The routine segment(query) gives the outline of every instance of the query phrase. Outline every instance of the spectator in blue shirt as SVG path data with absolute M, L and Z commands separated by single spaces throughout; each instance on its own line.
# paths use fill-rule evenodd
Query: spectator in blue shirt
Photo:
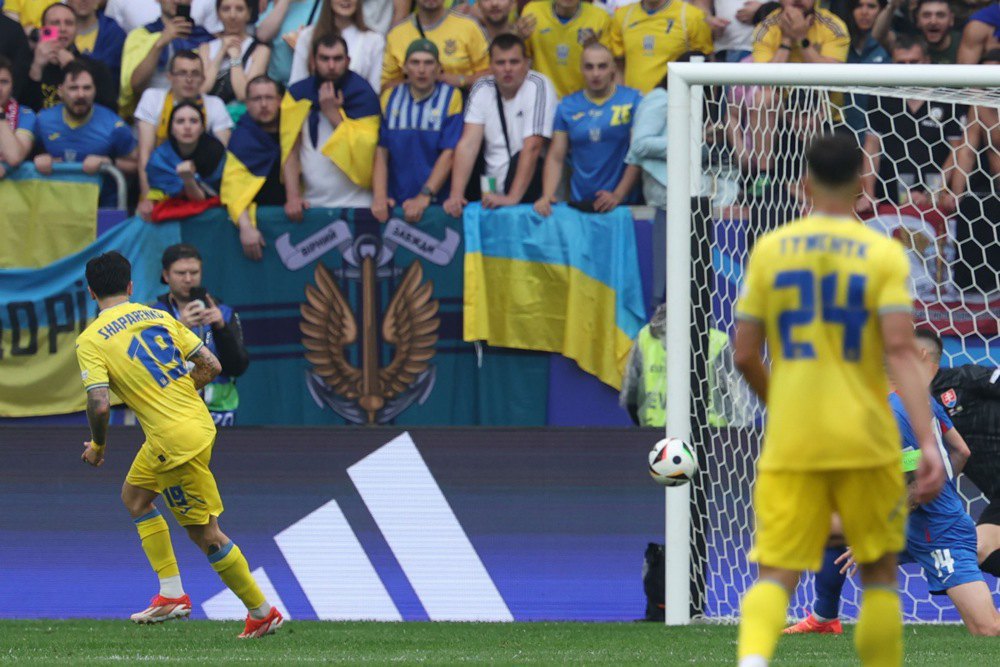
M 461 136 L 463 127 L 461 92 L 438 80 L 441 70 L 438 47 L 428 39 L 417 39 L 409 45 L 403 67 L 407 81 L 382 95 L 383 118 L 373 172 L 373 215 L 382 222 L 388 220 L 392 207 L 401 204 L 406 222 L 417 223 L 429 204 L 441 202 L 440 192 L 446 192 L 453 160 L 454 150 Z
M 847 63 L 874 64 L 892 62 L 891 57 L 885 49 L 872 35 L 872 29 L 879 14 L 887 4 L 887 0 L 850 0 L 848 26 L 851 37 L 851 44 L 847 58 Z M 847 125 L 859 136 L 863 135 L 867 127 L 867 111 L 869 104 L 869 95 L 849 94 L 846 100 L 844 117 Z
M 66 0 L 66 4 L 71 8 L 76 16 L 76 33 L 74 42 L 79 53 L 90 56 L 95 60 L 104 64 L 110 71 L 115 81 L 119 82 L 123 47 L 126 37 L 125 31 L 113 20 L 99 10 L 100 0 Z
M 556 112 L 553 138 L 544 167 L 542 196 L 534 205 L 535 211 L 544 216 L 551 215 L 551 204 L 555 202 L 567 154 L 573 171 L 570 180 L 570 202 L 582 209 L 605 213 L 628 201 L 640 175 L 638 166 L 625 164 L 634 115 L 641 99 L 641 93 L 635 89 L 615 84 L 615 60 L 610 50 L 598 41 L 592 41 L 585 46 L 580 60 L 586 89 L 568 95 L 560 103 Z
M 137 167 L 136 140 L 127 124 L 112 111 L 95 103 L 96 89 L 93 77 L 86 63 L 78 60 L 70 63 L 63 71 L 64 80 L 59 87 L 61 103 L 38 114 L 37 132 L 43 152 L 35 157 L 34 162 L 37 170 L 44 175 L 52 174 L 53 162 L 81 163 L 84 173 L 97 174 L 103 165 L 114 165 L 125 174 L 135 174 Z M 113 206 L 115 191 L 112 183 L 106 181 L 101 191 L 100 203 L 103 208 Z
M 14 84 L 14 65 L 6 57 L 0 56 L 0 179 L 4 178 L 8 171 L 20 165 L 32 150 L 36 128 L 36 116 L 31 109 L 18 103 L 12 96 Z

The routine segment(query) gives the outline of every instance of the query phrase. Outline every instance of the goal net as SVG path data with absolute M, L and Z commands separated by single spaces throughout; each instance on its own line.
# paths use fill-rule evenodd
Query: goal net
M 689 437 L 700 457 L 701 472 L 690 489 L 667 491 L 668 624 L 688 621 L 674 603 L 687 601 L 692 616 L 722 620 L 738 618 L 741 597 L 756 578 L 756 569 L 748 560 L 754 526 L 751 496 L 766 414 L 723 354 L 709 344 L 711 331 L 733 334 L 735 306 L 750 248 L 760 235 L 808 212 L 802 185 L 805 147 L 813 137 L 833 131 L 853 135 L 866 150 L 865 194 L 857 210 L 863 223 L 899 240 L 910 258 L 917 322 L 939 332 L 945 343 L 944 366 L 972 363 L 1000 366 L 1000 343 L 996 342 L 1000 304 L 1000 120 L 1000 76 L 989 67 L 865 66 L 677 65 L 671 65 L 668 174 L 667 247 L 668 328 L 668 435 Z M 910 621 L 939 622 L 960 620 L 946 596 L 931 596 L 917 565 L 904 565 L 899 572 L 905 618 Z M 793 599 L 790 614 L 799 619 L 812 609 L 812 575 L 805 577 Z M 842 617 L 856 616 L 861 592 L 850 579 L 842 596 Z M 974 518 L 986 503 L 977 489 L 964 478 L 959 485 Z M 993 578 L 986 576 L 995 594 L 1000 592 Z

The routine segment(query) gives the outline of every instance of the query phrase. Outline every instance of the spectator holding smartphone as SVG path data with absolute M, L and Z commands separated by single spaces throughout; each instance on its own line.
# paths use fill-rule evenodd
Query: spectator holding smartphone
M 166 249 L 161 259 L 162 271 L 161 280 L 170 290 L 159 296 L 152 307 L 169 313 L 196 334 L 218 358 L 222 367 L 222 373 L 204 389 L 204 398 L 216 426 L 232 426 L 235 422 L 235 412 L 240 404 L 235 380 L 245 372 L 249 364 L 249 356 L 244 344 L 240 319 L 236 312 L 202 287 L 202 258 L 197 248 L 189 244 L 176 244 Z
M 215 39 L 201 45 L 199 52 L 204 65 L 205 77 L 201 92 L 217 96 L 227 104 L 242 103 L 246 98 L 248 81 L 263 74 L 267 69 L 271 51 L 270 47 L 261 43 L 249 33 L 248 29 L 251 13 L 250 0 L 217 0 L 218 15 L 224 27 L 222 33 Z M 240 105 L 240 114 L 246 108 Z

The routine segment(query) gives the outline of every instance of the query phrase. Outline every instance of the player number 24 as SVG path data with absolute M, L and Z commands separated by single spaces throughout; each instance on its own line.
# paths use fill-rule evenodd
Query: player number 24
M 786 359 L 813 359 L 817 356 L 812 342 L 795 340 L 795 328 L 811 324 L 819 314 L 823 322 L 842 325 L 844 329 L 842 355 L 846 361 L 858 361 L 861 356 L 862 330 L 869 316 L 864 304 L 866 276 L 859 274 L 848 274 L 847 279 L 846 305 L 838 305 L 837 300 L 839 273 L 829 273 L 820 279 L 820 309 L 816 303 L 816 286 L 817 278 L 814 272 L 806 270 L 782 271 L 775 276 L 774 290 L 793 289 L 798 291 L 800 307 L 780 313 L 778 319 L 782 356 Z
M 166 387 L 170 382 L 184 376 L 187 371 L 183 358 L 166 328 L 161 326 L 152 326 L 142 331 L 141 335 L 132 337 L 128 352 L 130 358 L 139 360 L 157 383 L 162 387 Z

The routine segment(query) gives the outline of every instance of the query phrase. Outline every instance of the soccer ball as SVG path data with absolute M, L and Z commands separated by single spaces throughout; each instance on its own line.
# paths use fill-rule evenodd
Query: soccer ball
M 697 460 L 691 447 L 681 439 L 669 437 L 656 443 L 649 454 L 649 471 L 652 478 L 659 483 L 666 486 L 677 486 L 689 483 L 698 470 Z

